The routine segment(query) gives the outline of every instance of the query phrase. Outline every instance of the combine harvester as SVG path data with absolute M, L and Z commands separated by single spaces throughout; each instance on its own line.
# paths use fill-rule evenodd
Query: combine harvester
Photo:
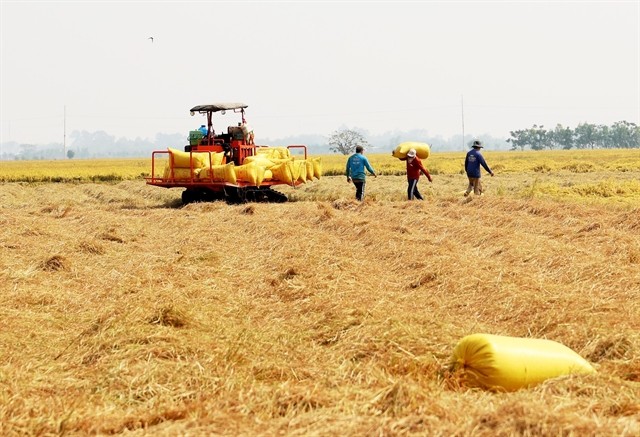
M 200 130 L 190 131 L 189 136 L 189 144 L 182 151 L 170 148 L 153 152 L 151 176 L 146 178 L 147 184 L 167 188 L 183 187 L 182 202 L 186 204 L 191 202 L 225 200 L 229 203 L 260 202 L 284 202 L 288 200 L 285 195 L 271 188 L 278 185 L 296 186 L 321 177 L 321 158 L 308 159 L 306 145 L 290 145 L 286 147 L 272 147 L 255 145 L 253 132 L 246 122 L 245 113 L 247 105 L 240 103 L 219 103 L 195 106 L 190 111 L 192 116 L 198 113 L 207 116 L 207 125 Z M 224 116 L 227 111 L 241 114 L 241 120 L 237 125 L 228 126 L 225 132 L 219 133 L 214 130 L 213 121 L 214 112 Z

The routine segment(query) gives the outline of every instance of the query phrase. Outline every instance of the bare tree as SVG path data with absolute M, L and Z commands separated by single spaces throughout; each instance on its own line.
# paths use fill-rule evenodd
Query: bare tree
M 336 131 L 330 136 L 329 140 L 330 150 L 334 152 L 344 154 L 342 155 L 347 155 L 355 151 L 356 146 L 360 146 L 367 147 L 369 144 L 362 134 L 353 130 L 343 129 L 345 130 Z

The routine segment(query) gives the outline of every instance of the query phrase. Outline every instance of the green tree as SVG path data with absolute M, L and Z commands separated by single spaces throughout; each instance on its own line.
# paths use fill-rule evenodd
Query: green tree
M 530 145 L 527 133 L 527 130 L 517 130 L 515 131 L 510 131 L 511 138 L 508 138 L 506 141 L 512 145 L 511 150 L 518 150 L 523 151 L 526 146 Z
M 598 125 L 596 128 L 596 134 L 595 138 L 596 142 L 596 146 L 600 148 L 613 148 L 610 134 L 610 130 L 609 126 L 603 125 Z
M 68 150 L 66 155 L 68 159 L 73 159 L 74 155 L 75 157 L 75 152 L 72 150 Z
M 544 128 L 544 126 L 538 126 L 534 124 L 532 128 L 529 131 L 530 144 L 532 150 L 542 150 L 545 148 L 550 148 L 549 133 Z
M 516 150 L 518 149 L 523 150 L 528 146 L 533 150 L 542 150 L 547 147 L 551 148 L 552 146 L 550 132 L 546 131 L 542 125 L 538 126 L 534 124 L 532 128 L 523 130 L 519 130 L 510 132 L 512 138 L 505 140 L 513 145 L 511 150 Z
M 336 153 L 340 153 L 344 155 L 347 155 L 354 152 L 356 147 L 359 146 L 367 147 L 369 144 L 362 134 L 356 131 L 347 129 L 342 129 L 344 130 L 336 131 L 330 136 L 329 140 L 330 150 Z
M 557 124 L 554 130 L 550 132 L 550 136 L 553 144 L 558 148 L 563 148 L 561 149 L 567 150 L 571 149 L 574 145 L 574 134 L 572 129 L 568 127 L 564 127 L 560 124 Z
M 598 133 L 596 125 L 586 123 L 582 123 L 577 126 L 575 130 L 575 143 L 577 148 L 582 149 L 590 148 L 594 149 L 598 141 Z
M 609 131 L 609 135 L 611 142 L 613 148 L 640 148 L 640 127 L 632 123 L 625 121 L 619 121 L 612 125 Z
M 619 121 L 610 126 L 585 123 L 580 124 L 574 129 L 557 124 L 554 130 L 546 131 L 543 126 L 534 125 L 529 129 L 510 131 L 511 138 L 505 140 L 512 145 L 511 150 L 524 150 L 527 146 L 534 150 L 561 148 L 567 150 L 574 147 L 580 149 L 593 148 L 640 148 L 640 127 L 633 123 L 625 121 Z

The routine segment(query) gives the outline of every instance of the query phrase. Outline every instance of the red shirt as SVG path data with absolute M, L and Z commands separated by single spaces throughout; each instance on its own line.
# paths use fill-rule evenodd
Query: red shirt
M 421 172 L 425 174 L 429 181 L 432 181 L 432 177 L 423 165 L 421 160 L 416 156 L 411 162 L 408 158 L 406 161 L 406 165 L 407 177 L 410 180 L 416 180 L 420 178 Z

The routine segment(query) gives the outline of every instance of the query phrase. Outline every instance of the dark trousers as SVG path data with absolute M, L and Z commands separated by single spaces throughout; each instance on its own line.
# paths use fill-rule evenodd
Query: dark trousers
M 424 200 L 417 187 L 418 181 L 418 179 L 408 179 L 408 189 L 407 193 L 408 197 L 408 200 L 412 200 L 415 198 L 420 200 Z
M 356 188 L 356 199 L 361 202 L 364 198 L 365 192 L 365 180 L 359 180 L 353 179 L 353 182 Z

